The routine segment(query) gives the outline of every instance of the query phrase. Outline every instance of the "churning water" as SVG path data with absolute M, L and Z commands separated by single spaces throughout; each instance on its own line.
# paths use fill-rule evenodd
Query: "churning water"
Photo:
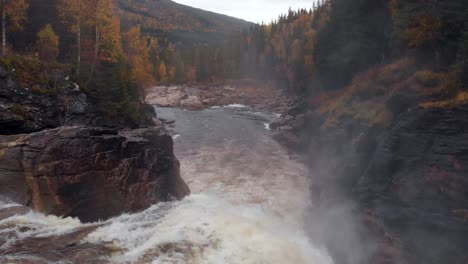
M 161 263 L 254 264 L 315 264 L 332 264 L 331 259 L 325 250 L 315 246 L 305 234 L 304 214 L 310 209 L 309 187 L 306 168 L 272 140 L 264 126 L 273 116 L 268 114 L 254 113 L 243 107 L 232 106 L 228 108 L 217 108 L 194 112 L 175 109 L 156 109 L 161 117 L 177 120 L 176 131 L 180 136 L 175 139 L 176 154 L 181 162 L 182 174 L 193 194 L 181 201 L 157 204 L 140 213 L 120 216 L 101 223 L 84 225 L 75 219 L 65 219 L 33 213 L 8 218 L 0 221 L 0 235 L 6 238 L 1 247 L 0 263 L 49 263 L 66 256 L 63 252 L 52 255 L 27 249 L 23 244 L 24 250 L 7 250 L 22 245 L 18 241 L 36 238 L 44 240 L 59 236 L 66 236 L 74 231 L 90 227 L 92 231 L 76 237 L 83 246 L 83 252 L 96 259 L 96 263 Z M 100 246 L 105 254 L 99 255 L 96 251 Z M 0 209 L 14 205 L 3 203 Z M 94 255 L 89 254 L 90 250 L 94 250 Z

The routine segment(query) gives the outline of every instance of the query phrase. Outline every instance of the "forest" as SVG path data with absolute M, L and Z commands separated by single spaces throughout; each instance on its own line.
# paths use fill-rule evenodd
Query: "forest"
M 167 26 L 165 34 L 151 29 L 155 27 L 154 20 L 127 14 L 131 2 L 122 10 L 114 0 L 79 0 L 75 1 L 59 0 L 6 0 L 2 2 L 3 22 L 2 51 L 4 63 L 26 58 L 68 67 L 82 90 L 86 91 L 101 104 L 103 110 L 113 114 L 129 111 L 131 105 L 143 92 L 144 88 L 160 83 L 210 82 L 219 80 L 248 78 L 262 80 L 274 80 L 279 87 L 285 87 L 292 93 L 318 98 L 350 85 L 356 77 L 407 58 L 412 60 L 412 65 L 420 70 L 417 74 L 424 83 L 437 83 L 437 97 L 444 99 L 456 98 L 468 82 L 468 27 L 466 23 L 468 14 L 468 2 L 461 0 L 450 1 L 392 0 L 320 0 L 308 10 L 290 10 L 271 23 L 253 26 L 242 31 L 235 31 L 221 43 L 175 43 L 166 35 L 181 26 Z M 136 5 L 131 8 L 141 8 L 140 13 L 148 12 L 148 8 Z M 206 32 L 215 30 L 207 27 Z
M 269 24 L 256 26 L 232 38 L 220 47 L 197 46 L 192 51 L 192 59 L 187 63 L 197 69 L 196 79 L 201 80 L 236 78 L 275 79 L 280 85 L 288 87 L 294 93 L 315 95 L 345 87 L 350 84 L 354 76 L 374 68 L 378 68 L 404 58 L 413 58 L 420 69 L 426 69 L 435 76 L 439 73 L 451 73 L 458 87 L 467 87 L 467 69 L 468 3 L 462 0 L 450 1 L 386 0 L 362 0 L 356 1 L 333 0 L 320 1 L 309 10 L 290 11 Z

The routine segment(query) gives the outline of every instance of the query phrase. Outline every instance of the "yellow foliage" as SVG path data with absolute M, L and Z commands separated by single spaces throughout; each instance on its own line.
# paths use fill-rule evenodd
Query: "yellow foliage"
M 460 91 L 454 98 L 442 101 L 428 102 L 421 103 L 420 106 L 424 107 L 425 108 L 441 108 L 454 107 L 459 105 L 468 104 L 468 92 L 466 91 Z
M 114 14 L 115 5 L 113 0 L 92 0 L 92 16 L 88 23 L 95 28 L 97 44 L 99 48 L 99 56 L 101 60 L 110 61 L 116 61 L 121 53 L 122 51 L 120 29 L 120 18 Z
M 168 80 L 167 72 L 167 68 L 165 63 L 163 62 L 161 62 L 159 66 L 158 73 L 160 80 L 160 81 L 165 82 Z
M 335 93 L 330 96 L 319 96 L 320 100 L 313 100 L 315 105 L 321 113 L 327 116 L 327 120 L 324 126 L 331 126 L 343 117 L 351 117 L 355 119 L 364 121 L 370 124 L 375 124 L 386 125 L 393 119 L 393 114 L 387 106 L 390 100 L 396 96 L 410 97 L 415 98 L 432 98 L 435 96 L 450 96 L 458 85 L 456 77 L 457 72 L 435 72 L 428 70 L 418 70 L 414 61 L 409 59 L 402 59 L 391 64 L 365 72 L 355 77 L 351 85 L 345 88 L 338 93 Z M 451 99 L 442 101 L 421 103 L 422 107 L 447 107 L 459 104 L 468 103 L 468 92 L 459 92 Z M 415 102 L 414 108 L 417 106 L 417 102 Z
M 131 67 L 132 73 L 139 85 L 141 89 L 145 89 L 155 84 L 154 78 L 152 74 L 153 70 L 152 65 L 149 58 L 149 48 L 145 40 L 141 35 L 141 31 L 140 27 L 135 27 L 130 29 L 130 30 L 123 34 L 122 42 L 123 50 L 126 55 Z
M 59 51 L 59 37 L 55 32 L 50 24 L 48 24 L 37 34 L 37 42 L 36 44 L 39 51 L 39 55 L 40 59 L 48 62 L 55 61 L 58 55 Z

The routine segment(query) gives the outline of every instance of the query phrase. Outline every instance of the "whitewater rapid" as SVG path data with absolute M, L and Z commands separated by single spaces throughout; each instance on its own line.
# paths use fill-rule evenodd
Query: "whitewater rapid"
M 317 245 L 306 235 L 307 225 L 304 220 L 311 204 L 306 168 L 271 139 L 264 124 L 273 116 L 251 112 L 247 109 L 233 106 L 229 108 L 218 108 L 195 112 L 172 109 L 157 109 L 161 117 L 177 120 L 176 132 L 180 136 L 175 139 L 176 156 L 180 159 L 182 175 L 193 193 L 184 200 L 158 204 L 140 213 L 116 217 L 107 221 L 93 224 L 82 224 L 79 220 L 70 218 L 63 219 L 31 212 L 24 215 L 11 217 L 0 221 L 0 234 L 10 234 L 10 241 L 1 246 L 0 250 L 19 240 L 30 237 L 44 238 L 66 234 L 76 229 L 97 224 L 101 225 L 79 242 L 110 248 L 110 254 L 99 259 L 100 263 L 215 264 L 333 264 L 325 249 Z M 20 259 L 40 260 L 41 254 L 26 253 L 0 256 L 0 263 L 19 263 Z M 0 209 L 14 205 L 2 202 Z

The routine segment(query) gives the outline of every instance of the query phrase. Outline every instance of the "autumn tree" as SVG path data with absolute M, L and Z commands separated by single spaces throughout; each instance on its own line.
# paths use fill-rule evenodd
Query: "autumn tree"
M 154 76 L 151 74 L 154 72 L 152 64 L 150 61 L 150 49 L 149 42 L 142 36 L 140 27 L 133 27 L 123 34 L 122 39 L 122 43 L 123 51 L 131 67 L 131 71 L 134 77 L 139 85 L 141 89 L 147 88 L 155 83 Z
M 464 0 L 438 1 L 433 0 L 427 1 L 414 1 L 392 0 L 392 9 L 394 29 L 394 33 L 403 43 L 408 50 L 417 56 L 418 61 L 426 63 L 437 69 L 442 69 L 448 67 L 456 58 L 456 53 L 459 43 L 459 38 L 463 34 L 467 16 L 468 1 Z
M 36 45 L 38 49 L 40 59 L 48 62 L 55 61 L 58 55 L 59 51 L 59 38 L 53 29 L 51 24 L 47 24 L 37 35 L 37 40 Z
M 165 82 L 168 80 L 168 76 L 167 69 L 166 65 L 164 61 L 162 61 L 159 66 L 158 71 L 158 76 L 160 81 Z
M 120 53 L 122 52 L 121 46 L 120 27 L 120 20 L 114 13 L 116 8 L 113 0 L 89 0 L 88 6 L 90 9 L 88 14 L 89 18 L 85 23 L 94 30 L 94 54 L 90 74 L 89 81 L 91 81 L 94 74 L 97 62 L 100 59 L 108 61 L 115 61 Z
M 92 8 L 89 0 L 58 0 L 57 4 L 58 12 L 59 16 L 62 21 L 68 28 L 70 32 L 76 34 L 76 47 L 77 51 L 76 58 L 76 69 L 77 75 L 79 75 L 81 66 L 82 38 L 82 29 L 83 25 L 89 17 L 89 12 Z
M 27 11 L 29 7 L 29 3 L 25 0 L 1 0 L 0 5 L 1 3 L 2 21 L 2 55 L 4 56 L 6 55 L 7 33 L 7 28 L 11 28 L 11 30 L 21 30 L 27 18 Z M 7 27 L 7 21 L 11 24 Z

